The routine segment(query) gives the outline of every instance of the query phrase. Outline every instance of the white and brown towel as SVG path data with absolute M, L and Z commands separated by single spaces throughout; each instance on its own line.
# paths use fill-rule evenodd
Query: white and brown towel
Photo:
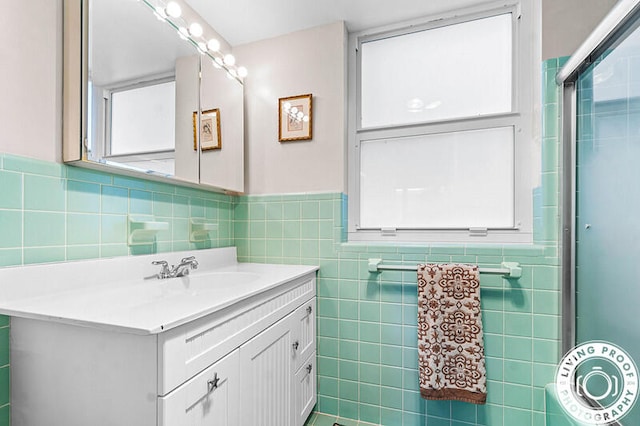
M 478 267 L 473 265 L 453 264 L 428 264 L 418 266 L 418 333 L 419 375 L 421 396 L 426 399 L 443 400 L 456 400 L 479 404 L 486 403 L 486 376 L 480 302 L 480 287 Z

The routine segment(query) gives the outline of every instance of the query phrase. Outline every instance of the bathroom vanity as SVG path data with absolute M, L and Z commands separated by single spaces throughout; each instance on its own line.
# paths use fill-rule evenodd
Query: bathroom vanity
M 191 252 L 0 269 L 0 313 L 11 315 L 12 425 L 134 425 L 138 426 L 229 425 L 302 426 L 316 402 L 315 348 L 315 267 L 294 265 L 237 264 L 234 247 Z M 185 277 L 165 279 L 142 279 L 158 272 L 150 262 L 165 257 L 171 264 L 188 255 L 195 255 L 201 267 Z

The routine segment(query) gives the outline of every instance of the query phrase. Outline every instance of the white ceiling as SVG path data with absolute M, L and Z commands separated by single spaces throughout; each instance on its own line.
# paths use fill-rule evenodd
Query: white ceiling
M 346 22 L 349 31 L 356 31 L 440 13 L 483 3 L 488 0 L 186 0 L 206 21 L 233 46 L 273 37 L 342 20 Z

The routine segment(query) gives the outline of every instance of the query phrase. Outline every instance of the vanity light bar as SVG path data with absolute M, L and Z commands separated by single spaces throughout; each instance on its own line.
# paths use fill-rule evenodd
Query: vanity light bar
M 190 42 L 201 54 L 206 55 L 211 59 L 216 67 L 223 68 L 227 71 L 229 77 L 236 79 L 241 82 L 243 78 L 247 76 L 248 72 L 246 67 L 236 65 L 236 59 L 231 53 L 225 54 L 220 51 L 220 42 L 214 38 L 205 38 L 208 25 L 202 25 L 197 22 L 188 23 L 182 14 L 183 8 L 178 1 L 172 0 L 166 3 L 161 0 L 143 0 L 143 3 L 147 5 L 154 13 L 159 20 L 169 23 L 177 32 L 180 38 Z

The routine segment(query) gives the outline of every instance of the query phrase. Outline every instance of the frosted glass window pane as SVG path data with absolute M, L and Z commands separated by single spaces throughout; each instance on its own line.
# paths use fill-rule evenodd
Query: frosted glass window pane
M 164 83 L 113 93 L 111 103 L 111 154 L 115 155 L 164 150 L 173 150 L 175 146 L 175 81 Z
M 422 122 L 512 112 L 512 19 L 509 13 L 448 26 L 366 42 L 361 44 L 361 126 L 364 128 Z
M 436 134 L 404 138 L 361 141 L 360 149 L 360 228 L 465 228 L 474 227 L 497 228 L 510 228 L 514 226 L 514 127 L 501 127 L 492 129 Z

